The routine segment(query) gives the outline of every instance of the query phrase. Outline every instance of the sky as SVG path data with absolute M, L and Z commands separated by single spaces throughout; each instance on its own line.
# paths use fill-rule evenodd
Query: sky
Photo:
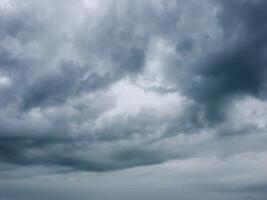
M 0 200 L 107 200 L 193 200 L 197 199 L 214 200 L 265 200 L 267 195 L 267 65 L 267 1 L 262 0 L 80 0 L 0 0 Z

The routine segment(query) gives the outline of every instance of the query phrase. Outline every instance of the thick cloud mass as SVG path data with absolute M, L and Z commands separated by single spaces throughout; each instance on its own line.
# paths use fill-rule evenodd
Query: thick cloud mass
M 249 95 L 264 100 L 266 97 L 266 42 L 267 24 L 265 21 L 266 15 L 264 11 L 267 5 L 264 1 L 256 1 L 248 2 L 232 1 L 230 2 L 220 2 L 221 9 L 218 13 L 218 23 L 220 23 L 223 29 L 223 38 L 224 43 L 222 48 L 217 49 L 203 60 L 198 70 L 193 70 L 193 74 L 200 76 L 200 81 L 192 85 L 190 89 L 186 88 L 186 92 L 189 92 L 192 97 L 203 104 L 204 104 L 209 120 L 223 119 L 221 111 L 229 102 L 233 97 L 237 97 L 244 95 Z M 199 66 L 193 66 L 196 68 Z
M 0 190 L 0 199 L 30 199 L 20 191 L 21 198 L 11 193 L 25 183 L 27 192 L 32 190 L 32 197 L 36 199 L 35 186 L 27 178 L 42 174 L 52 174 L 59 183 L 61 174 L 68 174 L 77 173 L 77 177 L 83 177 L 82 173 L 108 174 L 107 177 L 97 179 L 96 186 L 91 186 L 90 192 L 96 187 L 105 187 L 114 199 L 125 199 L 126 195 L 109 184 L 103 186 L 103 182 L 111 180 L 120 173 L 125 173 L 118 181 L 118 188 L 125 184 L 139 185 L 134 193 L 140 199 L 159 198 L 176 199 L 175 185 L 185 192 L 178 193 L 182 199 L 195 199 L 199 196 L 204 199 L 248 199 L 263 200 L 266 193 L 266 185 L 267 179 L 263 167 L 266 163 L 267 121 L 267 67 L 267 2 L 263 0 L 202 0 L 155 0 L 151 1 L 135 0 L 41 0 L 37 1 L 1 0 L 0 5 L 0 178 L 8 180 L 8 184 Z M 145 170 L 160 170 L 156 176 L 148 175 L 148 180 L 135 178 L 131 184 L 126 174 L 150 173 Z M 140 181 L 149 184 L 149 180 L 156 182 L 150 186 L 151 194 L 140 187 Z M 171 169 L 178 179 L 185 179 L 185 183 L 173 179 L 163 171 Z M 158 193 L 159 183 L 164 175 L 165 187 Z M 92 199 L 107 199 L 96 192 L 92 194 Z M 83 187 L 80 197 L 72 197 L 72 199 L 85 199 L 86 193 Z M 45 190 L 51 190 L 56 193 L 50 186 L 44 185 L 45 189 L 41 192 L 46 200 Z M 12 178 L 22 178 L 17 182 L 12 182 Z M 193 193 L 187 188 L 198 188 Z M 64 184 L 60 190 L 70 187 Z M 41 185 L 36 187 L 40 191 Z

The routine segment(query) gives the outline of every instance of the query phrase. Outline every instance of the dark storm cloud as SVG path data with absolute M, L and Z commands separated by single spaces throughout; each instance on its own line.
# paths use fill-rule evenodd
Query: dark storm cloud
M 266 99 L 266 49 L 267 45 L 266 34 L 267 33 L 266 12 L 267 5 L 265 1 L 229 1 L 231 2 L 218 1 L 220 8 L 218 15 L 219 22 L 222 26 L 224 45 L 205 57 L 201 61 L 196 63 L 195 69 L 189 74 L 199 76 L 199 81 L 193 82 L 186 87 L 185 92 L 191 96 L 205 108 L 207 119 L 212 123 L 224 120 L 224 112 L 228 104 L 234 99 L 246 95 L 250 95 L 262 99 Z
M 1 12 L 1 71 L 11 79 L 12 84 L 7 91 L 0 91 L 4 97 L 1 121 L 1 161 L 17 165 L 53 165 L 66 166 L 78 170 L 103 171 L 133 166 L 125 160 L 121 162 L 113 163 L 106 158 L 102 158 L 102 161 L 94 160 L 95 155 L 88 158 L 76 158 L 76 155 L 68 156 L 61 155 L 63 151 L 55 152 L 47 152 L 52 147 L 59 148 L 69 146 L 70 155 L 77 150 L 83 151 L 86 149 L 76 147 L 80 140 L 79 136 L 70 139 L 68 136 L 75 133 L 70 129 L 72 124 L 79 126 L 91 116 L 98 117 L 97 113 L 93 113 L 95 102 L 87 102 L 91 104 L 86 106 L 86 102 L 81 105 L 69 105 L 68 100 L 86 93 L 94 93 L 99 90 L 108 88 L 115 82 L 125 77 L 136 76 L 143 71 L 144 66 L 148 34 L 144 32 L 138 37 L 135 33 L 135 20 L 138 10 L 137 3 L 132 5 L 137 8 L 129 10 L 129 18 L 125 18 L 124 13 L 117 17 L 117 10 L 120 6 L 114 4 L 107 8 L 106 16 L 100 16 L 97 20 L 101 28 L 90 30 L 90 23 L 86 18 L 79 28 L 67 22 L 72 20 L 68 13 L 70 6 L 73 5 L 72 16 L 78 15 L 75 9 L 80 9 L 83 4 L 69 1 L 70 5 L 66 6 L 61 3 L 56 3 L 53 9 L 49 11 L 50 3 L 40 2 L 40 5 L 30 2 L 24 4 L 14 1 L 10 11 Z M 97 136 L 90 136 L 85 139 L 108 140 L 115 138 L 120 139 L 130 137 L 126 134 L 136 133 L 141 134 L 142 128 L 136 129 L 137 125 L 132 126 L 130 122 L 125 122 L 124 128 L 117 122 L 109 128 L 91 133 L 91 129 L 80 131 L 89 134 L 101 134 Z M 43 109 L 55 108 L 63 106 L 85 113 L 75 118 L 64 116 L 44 116 Z M 148 3 L 146 7 L 151 14 L 149 21 L 162 18 L 155 14 L 155 10 Z M 61 32 L 67 25 L 73 29 L 70 34 L 77 34 L 73 40 L 67 38 L 69 32 Z M 42 117 L 35 121 L 35 117 L 29 113 L 34 109 L 42 109 L 39 113 Z M 99 69 L 98 64 L 102 60 L 111 67 L 107 70 Z M 70 51 L 63 45 L 68 44 L 74 45 L 69 56 L 60 56 L 61 54 Z M 141 165 L 145 162 L 152 163 L 142 159 L 132 165 Z M 143 127 L 144 122 L 136 120 L 139 125 Z M 88 110 L 82 108 L 88 106 L 93 108 Z M 128 2 L 122 9 L 128 9 Z M 153 26 L 149 29 L 158 29 L 158 26 Z M 89 146 L 95 142 L 93 140 L 88 142 Z M 66 141 L 58 138 L 67 137 Z M 140 22 L 141 28 L 146 25 Z M 78 58 L 72 54 L 79 54 Z M 163 159 L 154 159 L 158 162 Z M 104 137 L 108 132 L 110 136 Z M 93 37 L 88 39 L 89 34 Z M 163 21 L 158 25 L 166 23 Z M 169 19 L 164 16 L 164 20 Z
M 79 142 L 68 139 L 43 138 L 39 139 L 25 138 L 2 138 L 0 143 L 1 155 L 1 161 L 17 166 L 38 166 L 56 167 L 56 166 L 69 169 L 69 170 L 86 171 L 104 171 L 114 169 L 119 167 L 108 162 L 102 161 L 87 160 L 78 156 L 70 155 L 79 148 Z M 11 147 L 15 144 L 15 148 Z
M 64 2 L 45 1 L 22 3 L 16 0 L 10 11 L 0 12 L 0 79 L 9 80 L 10 84 L 0 91 L 1 114 L 0 119 L 0 162 L 18 167 L 25 166 L 33 167 L 42 166 L 53 169 L 64 168 L 75 171 L 93 171 L 100 172 L 160 163 L 173 159 L 181 159 L 218 153 L 230 155 L 244 151 L 258 151 L 256 145 L 250 144 L 240 149 L 224 140 L 228 137 L 215 137 L 234 135 L 250 135 L 263 131 L 246 124 L 234 129 L 227 118 L 228 106 L 244 96 L 251 96 L 265 101 L 266 77 L 266 41 L 265 36 L 267 23 L 265 11 L 267 4 L 263 1 L 222 1 L 199 3 L 199 1 L 138 1 L 108 1 L 96 9 L 86 10 L 84 3 L 72 1 Z M 160 65 L 161 69 L 151 76 L 154 82 L 163 81 L 163 84 L 144 87 L 144 94 L 133 98 L 132 91 L 127 91 L 130 97 L 122 102 L 126 104 L 126 111 L 115 110 L 120 106 L 120 102 L 113 93 L 118 82 L 129 79 L 134 83 L 146 75 L 150 60 L 153 66 Z M 161 99 L 180 96 L 185 101 L 170 108 L 166 105 L 162 109 Z M 127 103 L 132 101 L 138 103 L 146 94 L 152 94 L 151 105 L 141 104 L 138 112 L 128 111 L 137 105 Z M 208 11 L 217 9 L 216 19 Z M 257 138 L 251 141 L 260 144 L 260 150 L 264 149 Z M 165 105 L 169 101 L 162 101 Z
M 24 2 L 17 0 L 0 1 L 0 188 L 0 199 L 93 199 L 181 199 L 186 200 L 199 199 L 237 200 L 241 199 L 264 200 L 266 195 L 266 138 L 267 123 L 266 86 L 266 63 L 267 3 L 263 0 L 233 0 L 229 1 L 217 0 L 157 0 L 153 1 L 133 0 L 66 0 L 29 0 Z
M 110 149 L 113 155 L 100 153 L 92 149 L 92 146 L 91 142 L 85 142 L 85 140 L 76 141 L 72 140 L 50 139 L 14 138 L 2 138 L 0 144 L 0 152 L 1 162 L 10 164 L 16 166 L 38 166 L 53 167 L 56 171 L 58 167 L 72 171 L 93 171 L 98 172 L 122 169 L 135 166 L 157 164 L 167 159 L 174 158 L 174 155 L 168 155 L 154 149 L 146 149 L 148 148 L 141 149 L 135 146 L 130 149 L 127 147 L 123 148 L 118 151 L 114 149 Z M 101 147 L 105 149 L 105 146 L 100 143 L 97 148 Z M 86 152 L 86 157 L 82 155 Z
M 73 119 L 60 121 L 61 125 L 55 124 L 38 128 L 32 127 L 26 124 L 12 129 L 8 126 L 1 125 L 2 134 L 0 144 L 0 162 L 19 166 L 37 166 L 56 167 L 60 167 L 75 171 L 97 171 L 97 172 L 122 169 L 129 167 L 156 164 L 173 158 L 182 157 L 180 158 L 195 154 L 191 151 L 184 150 L 176 152 L 172 149 L 158 149 L 161 143 L 160 138 L 154 141 L 150 141 L 150 139 L 158 128 L 158 123 L 165 123 L 169 128 L 167 129 L 168 135 L 174 134 L 171 129 L 175 129 L 173 120 L 170 122 L 166 119 L 158 118 L 153 118 L 153 112 L 145 117 L 142 113 L 137 117 L 128 119 L 122 117 L 118 117 L 113 120 L 102 125 L 100 129 L 95 131 L 91 130 L 81 130 L 81 132 L 85 131 L 86 135 L 78 135 L 74 137 L 70 134 L 73 134 L 68 123 L 72 123 Z M 142 137 L 142 140 L 136 140 L 135 137 Z M 78 120 L 77 125 L 82 126 Z

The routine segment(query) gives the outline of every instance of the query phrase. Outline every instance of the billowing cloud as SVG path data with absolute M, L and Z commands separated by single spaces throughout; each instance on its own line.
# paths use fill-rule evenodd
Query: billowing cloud
M 7 179 L 30 177 L 42 174 L 51 174 L 55 175 L 77 173 L 77 178 L 83 173 L 109 174 L 113 178 L 117 173 L 132 172 L 139 166 L 141 170 L 157 168 L 156 164 L 167 170 L 176 162 L 182 165 L 175 173 L 177 177 L 190 178 L 184 183 L 167 178 L 167 185 L 176 185 L 188 192 L 181 194 L 183 199 L 195 199 L 197 194 L 188 195 L 189 188 L 195 187 L 210 199 L 229 199 L 224 195 L 237 192 L 236 199 L 248 198 L 258 200 L 264 199 L 266 182 L 260 173 L 264 170 L 259 166 L 265 162 L 267 137 L 266 70 L 266 36 L 267 26 L 266 15 L 267 3 L 262 0 L 243 1 L 235 0 L 230 1 L 164 0 L 147 1 L 139 0 L 78 0 L 57 1 L 47 0 L 34 1 L 2 0 L 0 6 L 0 176 Z M 195 166 L 203 167 L 207 161 L 207 168 L 214 172 L 205 179 L 206 170 L 200 171 Z M 243 184 L 246 170 L 252 173 L 252 182 Z M 254 176 L 252 170 L 244 166 L 251 161 L 258 172 Z M 7 199 L 17 199 L 18 197 L 7 194 L 0 189 L 0 194 Z M 228 178 L 240 169 L 240 177 Z M 161 193 L 173 198 L 174 190 L 170 188 L 170 194 Z M 192 162 L 188 171 L 184 168 L 188 163 Z M 154 177 L 156 181 L 160 181 L 160 174 Z M 10 183 L 10 187 L 6 186 L 8 192 L 14 183 Z M 181 174 L 180 170 L 185 170 L 186 175 Z M 26 181 L 30 189 L 32 183 Z M 128 181 L 124 178 L 119 184 Z M 220 180 L 213 181 L 218 175 Z M 140 188 L 145 196 L 149 195 Z M 191 178 L 195 174 L 199 179 Z M 153 176 L 149 176 L 149 180 L 154 180 Z M 236 163 L 231 168 L 230 162 Z

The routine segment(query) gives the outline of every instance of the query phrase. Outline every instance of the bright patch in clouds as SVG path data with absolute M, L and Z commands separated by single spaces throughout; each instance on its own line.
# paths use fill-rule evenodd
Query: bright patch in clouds
M 179 107 L 184 106 L 181 104 L 185 102 L 185 98 L 181 96 L 177 93 L 163 94 L 143 89 L 129 80 L 125 80 L 121 81 L 116 84 L 112 87 L 111 92 L 115 95 L 116 101 L 116 108 L 111 112 L 126 113 L 124 114 L 130 113 L 136 114 L 143 109 L 153 109 L 158 111 L 162 111 L 162 115 L 166 109 L 168 110 L 175 106 L 179 111 Z

